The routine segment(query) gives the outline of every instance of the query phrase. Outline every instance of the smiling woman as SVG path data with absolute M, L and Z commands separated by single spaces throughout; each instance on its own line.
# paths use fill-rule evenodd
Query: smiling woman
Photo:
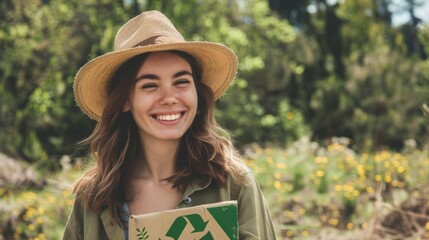
M 154 142 L 161 140 L 173 140 L 178 144 L 180 139 L 185 133 L 190 126 L 194 119 L 197 111 L 198 100 L 191 67 L 187 61 L 179 56 L 171 52 L 157 52 L 149 54 L 137 72 L 137 76 L 135 85 L 124 107 L 124 111 L 130 111 L 135 121 L 139 128 L 140 138 L 144 143 L 155 143 L 155 146 L 162 145 Z
M 158 11 L 147 11 L 128 21 L 117 33 L 114 51 L 94 59 L 81 68 L 75 77 L 74 90 L 76 101 L 84 113 L 98 121 L 94 133 L 82 143 L 89 146 L 96 163 L 75 185 L 76 200 L 65 230 L 64 239 L 127 239 L 128 215 L 137 215 L 232 200 L 237 200 L 239 233 L 239 239 L 276 239 L 269 211 L 259 186 L 250 170 L 243 164 L 239 155 L 228 136 L 217 123 L 214 117 L 214 102 L 223 94 L 234 79 L 237 69 L 237 59 L 233 51 L 223 45 L 207 42 L 186 42 L 166 17 Z

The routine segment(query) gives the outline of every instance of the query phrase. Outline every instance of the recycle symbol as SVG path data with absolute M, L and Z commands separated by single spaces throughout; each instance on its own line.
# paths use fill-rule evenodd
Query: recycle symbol
M 209 221 L 204 221 L 200 215 L 196 214 L 191 214 L 189 215 L 181 216 L 175 219 L 175 220 L 171 226 L 166 234 L 166 236 L 173 238 L 175 240 L 179 239 L 180 236 L 188 223 L 186 220 L 187 219 L 194 229 L 193 233 L 198 232 L 203 232 L 205 229 Z M 210 231 L 208 232 L 199 240 L 214 240 L 213 236 L 211 235 Z
M 237 219 L 236 208 L 224 207 L 216 207 L 207 209 L 210 214 L 216 222 L 224 232 L 229 239 L 234 240 L 238 240 L 238 232 L 236 227 L 230 227 L 237 224 Z M 198 214 L 190 214 L 188 215 L 180 216 L 175 219 L 173 223 L 170 227 L 165 236 L 178 240 L 188 223 L 190 223 L 194 230 L 192 233 L 200 232 L 204 232 L 209 221 L 210 220 L 204 221 L 203 218 Z M 215 240 L 209 230 L 204 236 L 198 240 Z M 226 218 L 225 216 L 230 216 Z

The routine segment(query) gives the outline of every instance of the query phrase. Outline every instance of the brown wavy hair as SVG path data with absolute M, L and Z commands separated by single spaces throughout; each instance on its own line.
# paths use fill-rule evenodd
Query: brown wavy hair
M 123 112 L 123 106 L 135 84 L 134 80 L 139 68 L 147 58 L 150 53 L 145 53 L 129 60 L 120 67 L 108 85 L 108 97 L 102 117 L 89 137 L 80 143 L 84 146 L 88 146 L 92 156 L 95 160 L 95 166 L 84 174 L 82 178 L 78 181 L 74 189 L 77 199 L 97 213 L 107 207 L 112 218 L 118 218 L 121 224 L 124 223 L 123 218 L 117 216 L 124 216 L 123 205 L 124 201 L 132 199 L 133 195 L 131 180 L 131 175 L 133 164 L 140 151 L 140 140 L 138 134 L 138 128 L 130 112 Z M 241 160 L 239 155 L 227 133 L 217 124 L 214 115 L 214 99 L 212 89 L 201 82 L 201 69 L 198 63 L 188 54 L 178 51 L 170 51 L 187 60 L 191 67 L 198 97 L 198 108 L 196 116 L 192 124 L 182 138 L 179 148 L 176 168 L 176 172 L 164 180 L 170 182 L 182 193 L 195 177 L 202 176 L 211 176 L 219 186 L 225 185 L 229 174 L 238 184 L 245 182 L 245 178 L 238 165 Z

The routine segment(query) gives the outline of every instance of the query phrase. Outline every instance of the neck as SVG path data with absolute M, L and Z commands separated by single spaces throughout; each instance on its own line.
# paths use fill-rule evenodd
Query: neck
M 169 140 L 165 141 L 157 140 L 147 140 L 142 143 L 141 149 L 143 149 L 138 166 L 136 168 L 136 178 L 144 178 L 151 179 L 157 182 L 160 182 L 164 179 L 170 176 L 175 172 L 176 168 L 176 164 L 177 154 L 180 142 L 177 140 Z

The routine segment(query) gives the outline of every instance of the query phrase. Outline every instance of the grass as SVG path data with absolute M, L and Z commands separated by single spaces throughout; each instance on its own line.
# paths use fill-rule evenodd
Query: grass
M 347 139 L 334 139 L 331 144 L 325 147 L 313 142 L 303 139 L 286 148 L 274 147 L 261 148 L 257 145 L 248 146 L 244 151 L 244 160 L 254 172 L 266 197 L 274 219 L 279 239 L 429 239 L 429 189 L 428 185 L 429 167 L 428 152 L 415 149 L 407 149 L 402 152 L 382 151 L 371 153 L 356 153 L 349 148 Z M 68 170 L 48 176 L 46 185 L 42 190 L 28 189 L 18 192 L 13 192 L 6 188 L 0 188 L 0 231 L 5 239 L 61 239 L 65 223 L 73 202 L 73 196 L 71 192 L 72 183 L 80 174 L 80 170 L 72 167 Z

